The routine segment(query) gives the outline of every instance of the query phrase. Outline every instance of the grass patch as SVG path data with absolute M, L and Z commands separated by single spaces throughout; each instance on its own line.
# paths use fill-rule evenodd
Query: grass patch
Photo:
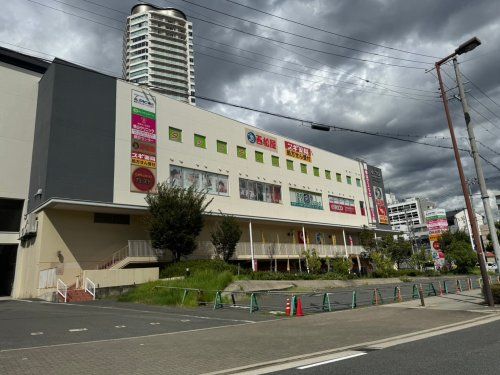
M 194 267 L 194 269 L 189 268 L 191 272 L 190 276 L 182 280 L 158 281 L 142 284 L 138 286 L 131 291 L 119 297 L 118 301 L 160 305 L 181 305 L 184 289 L 170 289 L 164 287 L 194 288 L 204 290 L 202 294 L 192 291 L 188 293 L 183 306 L 192 307 L 198 306 L 201 303 L 213 303 L 215 296 L 215 291 L 222 290 L 232 282 L 234 277 L 232 272 L 227 270 L 221 271 L 214 269 L 208 269 L 204 267 Z M 186 266 L 183 269 L 184 275 Z
M 500 285 L 499 283 L 495 283 L 491 285 L 491 288 L 493 296 L 494 302 L 496 304 L 500 304 Z

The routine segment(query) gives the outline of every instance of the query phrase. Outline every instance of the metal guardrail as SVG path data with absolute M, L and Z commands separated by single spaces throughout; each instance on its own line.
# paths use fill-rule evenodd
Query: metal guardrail
M 364 306 L 370 306 L 401 302 L 418 299 L 424 304 L 424 298 L 432 296 L 443 296 L 449 294 L 458 294 L 464 291 L 482 288 L 481 278 L 470 277 L 466 278 L 445 278 L 436 281 L 420 283 L 408 283 L 396 285 L 354 288 L 347 290 L 320 290 L 309 292 L 265 291 L 257 291 L 249 292 L 235 291 L 205 290 L 194 288 L 189 288 L 162 286 L 156 286 L 152 289 L 164 289 L 182 291 L 181 307 L 190 293 L 196 293 L 198 304 L 213 305 L 214 310 L 225 307 L 247 309 L 252 313 L 259 310 L 277 313 L 284 313 L 287 301 L 301 299 L 303 311 L 310 313 L 315 313 L 358 308 Z M 495 280 L 500 283 L 500 276 Z
M 57 282 L 56 286 L 57 292 L 60 296 L 61 295 L 64 300 L 65 304 L 67 301 L 68 286 L 60 279 L 58 279 Z

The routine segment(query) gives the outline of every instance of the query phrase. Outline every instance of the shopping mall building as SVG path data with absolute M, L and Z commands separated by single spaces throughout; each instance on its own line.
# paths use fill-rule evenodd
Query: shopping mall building
M 381 169 L 219 115 L 166 97 L 158 92 L 57 59 L 50 63 L 6 49 L 0 49 L 0 167 L 3 177 L 0 181 L 0 281 L 3 293 L 18 298 L 35 297 L 50 298 L 59 279 L 67 285 L 79 285 L 88 278 L 101 286 L 132 284 L 158 277 L 158 252 L 151 248 L 145 224 L 147 192 L 163 181 L 185 187 L 194 186 L 207 192 L 212 200 L 194 258 L 213 258 L 210 232 L 222 213 L 236 216 L 244 232 L 233 259 L 243 266 L 266 271 L 272 263 L 282 270 L 294 271 L 306 267 L 297 259 L 304 250 L 315 249 L 321 257 L 351 257 L 354 271 L 362 264 L 359 233 L 364 226 L 373 228 L 378 235 L 391 231 L 388 220 Z

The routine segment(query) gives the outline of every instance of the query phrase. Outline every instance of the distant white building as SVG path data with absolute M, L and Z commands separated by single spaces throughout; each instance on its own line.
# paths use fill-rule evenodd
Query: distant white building
M 389 218 L 391 225 L 394 230 L 398 230 L 407 231 L 409 227 L 425 224 L 425 220 L 424 211 L 435 208 L 436 204 L 426 198 L 414 197 L 405 199 L 401 201 L 397 200 L 394 194 L 388 194 L 387 198 Z

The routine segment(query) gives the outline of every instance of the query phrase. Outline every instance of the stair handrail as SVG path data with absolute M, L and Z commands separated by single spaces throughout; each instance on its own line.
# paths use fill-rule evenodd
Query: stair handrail
M 93 296 L 93 300 L 95 300 L 96 294 L 96 287 L 95 283 L 88 278 L 85 278 L 84 283 L 84 290 Z
M 57 282 L 56 286 L 57 288 L 57 293 L 63 297 L 64 299 L 65 304 L 67 301 L 68 286 L 60 279 L 58 279 Z
M 122 248 L 113 253 L 110 257 L 97 266 L 97 269 L 103 269 L 111 267 L 111 266 L 120 261 L 128 256 L 129 256 L 129 245 L 127 244 Z

